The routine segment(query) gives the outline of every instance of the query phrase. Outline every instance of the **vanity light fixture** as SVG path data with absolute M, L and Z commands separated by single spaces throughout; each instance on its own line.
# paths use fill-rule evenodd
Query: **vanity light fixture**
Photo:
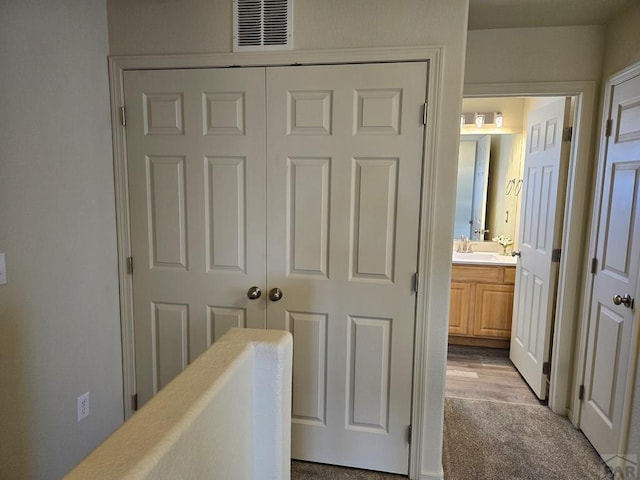
M 500 112 L 488 112 L 462 112 L 460 120 L 460 127 L 465 128 L 469 127 L 474 128 L 481 128 L 489 126 L 497 128 L 502 128 L 504 124 L 504 115 Z

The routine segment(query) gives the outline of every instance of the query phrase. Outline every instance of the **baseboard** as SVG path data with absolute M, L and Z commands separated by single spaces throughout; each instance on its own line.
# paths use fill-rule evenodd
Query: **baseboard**
M 443 480 L 444 478 L 443 470 L 438 471 L 440 472 L 422 472 L 419 477 L 419 480 Z

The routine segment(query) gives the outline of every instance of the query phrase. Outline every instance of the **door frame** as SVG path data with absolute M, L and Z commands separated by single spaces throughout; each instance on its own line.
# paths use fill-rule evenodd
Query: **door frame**
M 441 462 L 439 472 L 435 465 L 431 431 L 442 431 L 443 422 L 442 411 L 444 400 L 445 347 L 431 340 L 435 336 L 446 331 L 446 322 L 441 321 L 448 316 L 448 302 L 442 302 L 442 293 L 448 294 L 448 289 L 438 288 L 438 282 L 428 281 L 435 271 L 445 274 L 438 266 L 443 235 L 438 226 L 438 216 L 435 208 L 437 188 L 436 173 L 437 159 L 443 156 L 446 142 L 437 141 L 443 134 L 438 123 L 441 113 L 446 110 L 443 99 L 444 47 L 430 47 L 366 48 L 331 50 L 318 50 L 266 53 L 121 56 L 109 56 L 110 99 L 112 122 L 116 219 L 123 370 L 123 399 L 125 420 L 133 414 L 132 396 L 135 392 L 135 368 L 133 316 L 133 291 L 128 259 L 131 255 L 130 228 L 126 149 L 126 113 L 124 109 L 124 71 L 129 70 L 231 67 L 375 63 L 387 63 L 419 61 L 427 63 L 427 91 L 426 118 L 436 120 L 426 122 L 423 141 L 422 197 L 420 207 L 419 254 L 417 265 L 419 287 L 416 296 L 416 312 L 414 338 L 411 447 L 409 457 L 409 478 L 442 478 Z
M 590 220 L 591 227 L 586 260 L 597 257 L 597 243 L 606 169 L 607 140 L 606 131 L 606 120 L 610 118 L 614 87 L 632 78 L 640 75 L 640 61 L 612 74 L 605 84 L 599 128 L 597 162 L 596 166 L 597 170 L 593 200 L 593 207 Z M 575 425 L 579 426 L 582 404 L 577 393 L 584 380 L 586 364 L 591 305 L 594 283 L 594 275 L 588 274 L 585 279 L 584 288 L 584 293 L 580 318 L 581 326 L 577 359 L 576 378 L 576 384 L 574 390 L 574 399 Z M 640 351 L 640 327 L 636 321 L 632 327 L 629 366 L 627 373 L 626 388 L 622 416 L 622 425 L 618 447 L 618 452 L 626 452 L 630 429 L 630 424 L 633 407 L 633 396 L 635 388 L 636 373 Z M 640 297 L 640 284 L 635 293 L 635 298 Z
M 578 347 L 576 339 L 580 328 L 581 296 L 587 277 L 587 261 L 585 240 L 588 230 L 588 213 L 591 202 L 592 183 L 593 133 L 594 126 L 596 83 L 592 81 L 582 82 L 565 82 L 500 83 L 492 84 L 464 84 L 464 98 L 501 97 L 531 97 L 570 96 L 575 98 L 575 111 L 573 119 L 573 136 L 571 144 L 566 188 L 562 239 L 555 313 L 555 323 L 553 337 L 549 400 L 549 406 L 554 413 L 567 416 L 576 427 L 579 419 L 575 414 L 578 387 L 578 377 L 573 371 L 578 358 L 576 352 Z

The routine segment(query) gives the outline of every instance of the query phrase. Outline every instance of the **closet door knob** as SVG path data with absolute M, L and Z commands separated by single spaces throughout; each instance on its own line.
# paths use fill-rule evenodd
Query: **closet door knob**
M 252 286 L 247 292 L 247 297 L 251 300 L 255 300 L 261 297 L 261 290 L 260 288 L 256 286 Z
M 269 295 L 269 299 L 274 302 L 278 301 L 283 297 L 283 293 L 281 289 L 277 288 L 274 288 L 270 290 Z
M 621 295 L 617 294 L 613 296 L 613 303 L 616 305 L 623 305 L 627 308 L 632 308 L 633 303 L 633 299 L 631 298 L 629 294 Z

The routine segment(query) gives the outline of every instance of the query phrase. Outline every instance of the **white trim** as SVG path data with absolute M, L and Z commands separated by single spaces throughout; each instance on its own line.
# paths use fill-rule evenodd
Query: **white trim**
M 553 354 L 551 369 L 549 407 L 557 414 L 566 415 L 571 410 L 575 411 L 575 400 L 571 409 L 568 404 L 571 397 L 571 387 L 575 385 L 573 397 L 577 399 L 577 377 L 571 375 L 575 356 L 576 336 L 579 326 L 579 309 L 580 288 L 587 273 L 584 241 L 588 227 L 587 214 L 590 203 L 591 188 L 587 188 L 592 182 L 591 172 L 593 116 L 595 109 L 595 82 L 541 82 L 539 83 L 516 83 L 472 85 L 465 85 L 463 97 L 524 96 L 576 96 L 576 104 L 574 123 L 574 134 L 571 147 L 565 204 L 562 243 L 562 253 L 559 272 L 555 330 L 553 340 Z
M 423 446 L 433 438 L 432 430 L 424 425 L 435 422 L 442 428 L 442 420 L 432 420 L 425 414 L 427 400 L 436 389 L 432 381 L 428 381 L 428 365 L 442 363 L 437 351 L 428 350 L 429 322 L 436 322 L 440 299 L 435 299 L 428 281 L 432 257 L 438 253 L 431 250 L 438 231 L 434 223 L 435 187 L 435 168 L 439 151 L 437 121 L 442 103 L 442 60 L 444 47 L 426 47 L 374 48 L 286 52 L 147 56 L 114 56 L 109 59 L 116 199 L 119 276 L 120 283 L 125 419 L 132 414 L 128 399 L 135 390 L 135 372 L 132 289 L 131 277 L 127 273 L 127 257 L 131 255 L 127 180 L 126 131 L 120 124 L 120 107 L 124 105 L 123 74 L 125 70 L 229 67 L 234 66 L 262 66 L 423 61 L 428 62 L 428 118 L 424 138 L 424 160 L 419 247 L 419 290 L 417 294 L 412 415 L 412 440 L 409 462 L 409 478 L 443 478 L 420 475 Z M 444 365 L 441 377 L 444 379 Z
M 606 120 L 611 118 L 612 99 L 614 87 L 634 77 L 640 76 L 640 61 L 627 67 L 610 76 L 605 85 L 603 94 L 602 113 L 598 140 L 599 146 L 597 162 L 597 175 L 591 219 L 591 229 L 589 238 L 588 257 L 589 261 L 596 256 L 602 198 L 606 169 L 607 144 L 606 135 Z M 632 327 L 630 355 L 622 417 L 622 426 L 618 446 L 618 452 L 626 452 L 629 434 L 631 416 L 633 408 L 633 395 L 635 388 L 635 380 L 638 358 L 640 351 L 640 327 L 636 321 Z M 584 381 L 591 305 L 594 282 L 594 275 L 588 274 L 585 279 L 584 286 L 585 293 L 582 305 L 582 329 L 579 340 L 580 344 L 577 357 L 578 361 L 576 372 L 576 390 Z M 582 401 L 578 400 L 576 393 L 573 409 L 575 419 L 574 424 L 579 426 L 581 414 Z M 635 298 L 640 297 L 640 283 L 635 291 Z
M 422 480 L 443 480 L 444 476 L 444 474 L 442 470 L 441 472 L 437 473 L 428 473 L 430 472 L 425 473 L 425 472 L 421 473 L 419 479 Z

